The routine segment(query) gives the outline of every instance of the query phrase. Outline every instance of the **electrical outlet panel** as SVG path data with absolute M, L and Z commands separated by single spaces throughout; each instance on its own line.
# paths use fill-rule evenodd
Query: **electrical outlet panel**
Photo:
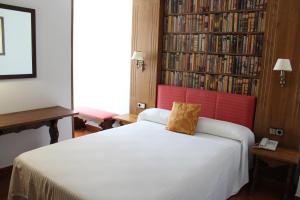
M 281 128 L 270 128 L 269 131 L 270 136 L 271 135 L 282 136 L 284 135 L 284 130 Z
M 137 108 L 144 109 L 146 109 L 146 104 L 144 103 L 139 103 L 141 102 L 137 103 Z
M 269 134 L 272 135 L 276 135 L 275 129 L 273 128 L 269 128 Z

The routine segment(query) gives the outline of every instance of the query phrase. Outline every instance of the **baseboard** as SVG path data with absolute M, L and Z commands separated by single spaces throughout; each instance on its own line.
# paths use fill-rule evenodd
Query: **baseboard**
M 10 176 L 12 172 L 13 166 L 7 166 L 9 167 L 1 168 L 0 171 L 0 179 L 4 177 Z

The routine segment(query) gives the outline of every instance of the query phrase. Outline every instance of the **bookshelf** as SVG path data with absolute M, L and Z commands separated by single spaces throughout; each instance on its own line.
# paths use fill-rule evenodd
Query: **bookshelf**
M 257 96 L 259 87 L 262 58 L 267 0 L 164 0 L 163 40 L 161 76 L 161 83 L 171 85 L 205 89 L 247 95 L 253 95 Z

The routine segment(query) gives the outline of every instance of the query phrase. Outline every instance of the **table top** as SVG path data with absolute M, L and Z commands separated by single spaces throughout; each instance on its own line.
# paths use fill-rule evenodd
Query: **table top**
M 274 160 L 297 165 L 299 161 L 300 156 L 300 152 L 293 150 L 280 147 L 277 148 L 276 151 L 272 151 L 259 148 L 254 148 L 254 146 L 251 150 L 252 154 L 254 154 L 254 155 Z
M 53 106 L 55 107 L 42 108 L 38 109 L 19 112 L 3 114 L 0 115 L 0 129 L 12 128 L 18 126 L 20 126 L 28 124 L 35 123 L 57 119 L 60 119 L 65 117 L 72 116 L 78 114 L 70 109 L 65 108 L 60 106 Z
M 124 123 L 133 123 L 137 121 L 137 117 L 139 117 L 135 114 L 124 114 L 122 115 L 118 115 L 113 117 L 113 119 L 117 120 Z

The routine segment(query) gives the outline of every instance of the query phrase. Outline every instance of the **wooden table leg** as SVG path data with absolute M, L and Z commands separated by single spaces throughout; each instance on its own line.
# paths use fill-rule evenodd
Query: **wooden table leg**
M 285 190 L 283 198 L 283 200 L 288 200 L 289 198 L 289 197 L 291 190 L 294 171 L 294 166 L 292 165 L 290 165 L 288 170 L 288 174 L 287 176 Z
M 259 166 L 259 162 L 260 162 L 258 158 L 257 157 L 256 155 L 255 157 L 255 163 L 253 175 L 252 186 L 251 184 L 250 192 L 252 195 L 255 191 L 255 186 L 257 181 Z
M 52 120 L 50 121 L 49 130 L 50 137 L 51 139 L 50 144 L 53 144 L 58 142 L 59 132 L 57 126 L 58 120 L 56 119 L 57 120 Z

